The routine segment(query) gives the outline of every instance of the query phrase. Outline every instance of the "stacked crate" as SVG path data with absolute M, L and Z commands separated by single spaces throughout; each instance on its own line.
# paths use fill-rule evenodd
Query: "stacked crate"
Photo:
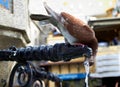
M 110 46 L 108 47 L 99 47 L 97 56 L 95 62 L 95 69 L 96 69 L 94 74 L 91 74 L 91 76 L 98 77 L 113 77 L 120 76 L 120 46 Z

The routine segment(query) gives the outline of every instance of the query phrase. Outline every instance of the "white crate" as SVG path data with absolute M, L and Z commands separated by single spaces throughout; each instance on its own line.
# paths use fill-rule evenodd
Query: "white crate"
M 107 47 L 99 48 L 97 58 L 96 56 L 95 63 L 95 73 L 93 73 L 89 76 L 96 77 L 113 77 L 120 76 L 120 46 L 113 46 L 111 47 Z
M 120 54 L 111 54 L 107 55 L 104 55 L 96 57 L 96 73 L 100 73 L 109 72 L 120 72 Z

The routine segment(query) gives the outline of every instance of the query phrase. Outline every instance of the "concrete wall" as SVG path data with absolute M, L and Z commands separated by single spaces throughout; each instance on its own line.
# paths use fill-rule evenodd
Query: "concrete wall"
M 9 47 L 15 45 L 13 46 L 19 47 L 24 46 L 28 43 L 30 42 L 29 38 L 26 31 L 27 31 L 28 27 L 28 22 L 29 24 L 28 17 L 29 19 L 28 10 L 28 0 L 5 0 L 7 1 L 2 0 L 0 4 L 0 49 L 9 48 Z M 6 86 L 8 84 L 10 72 L 11 72 L 12 68 L 13 67 L 15 62 L 9 62 L 1 61 L 0 64 L 0 87 L 3 87 L 3 84 L 4 86 L 6 82 Z M 6 3 L 6 5 L 11 6 L 10 9 L 5 7 L 5 4 L 2 3 Z M 6 87 L 5 85 L 4 87 Z
M 27 28 L 28 22 L 28 15 L 25 14 L 28 14 L 28 9 L 27 11 L 28 7 L 28 0 L 12 0 L 14 2 L 12 3 L 8 3 L 13 5 L 11 6 L 13 7 L 12 10 L 12 13 L 11 10 L 4 8 L 1 7 L 0 10 L 0 25 L 2 26 L 13 27 L 14 28 L 23 30 Z
M 30 45 L 34 46 L 35 45 L 40 45 L 39 38 L 40 40 L 40 31 L 35 25 L 32 21 L 29 16 L 29 11 L 28 7 L 29 3 L 29 0 L 2 0 L 0 3 L 0 49 L 5 49 L 6 47 L 6 49 L 10 47 L 11 46 L 15 46 L 19 48 L 20 47 L 24 47 Z M 14 66 L 15 62 L 12 62 L 0 61 L 0 87 L 2 87 L 6 84 L 7 85 L 3 87 L 7 87 L 9 79 L 9 76 L 13 66 Z M 9 6 L 7 7 L 3 6 L 6 4 L 4 4 L 5 3 Z M 9 8 L 10 5 L 10 10 Z
M 23 46 L 29 42 L 30 42 L 29 38 L 26 32 L 28 29 L 28 22 L 29 24 L 28 17 L 29 19 L 28 10 L 28 0 L 11 0 L 11 2 L 9 2 L 9 0 L 8 1 L 6 0 L 6 3 L 7 1 L 9 6 L 10 4 L 12 8 L 10 10 L 5 8 L 4 9 L 4 4 L 2 5 L 1 3 L 0 12 L 0 36 L 1 36 L 0 40 L 4 40 L 4 42 L 0 41 L 0 48 L 6 48 L 12 45 L 14 45 L 18 47 Z M 4 0 L 1 1 L 5 2 Z M 18 44 L 19 43 L 21 44 Z

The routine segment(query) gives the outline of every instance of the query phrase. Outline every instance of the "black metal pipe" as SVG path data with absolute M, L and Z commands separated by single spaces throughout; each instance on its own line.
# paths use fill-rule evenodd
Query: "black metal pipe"
M 4 50 L 0 50 L 0 61 L 15 61 L 19 62 L 30 61 L 39 61 L 43 60 L 48 61 L 48 60 L 56 62 L 57 61 L 62 61 L 60 60 L 66 61 L 76 58 L 84 56 L 88 58 L 90 58 L 92 53 L 92 52 L 91 48 L 88 47 L 84 45 L 72 45 L 64 43 L 58 43 L 60 44 L 50 45 L 43 45 L 36 47 L 31 47 L 31 46 L 23 48 L 19 48 L 11 47 L 10 49 Z

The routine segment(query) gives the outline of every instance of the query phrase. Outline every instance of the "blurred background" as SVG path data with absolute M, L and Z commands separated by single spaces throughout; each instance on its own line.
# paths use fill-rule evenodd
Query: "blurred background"
M 120 14 L 119 16 L 120 8 L 120 0 L 0 0 L 0 49 L 3 49 L 8 48 L 11 46 L 15 46 L 19 48 L 21 47 L 32 46 L 47 45 L 64 42 L 64 38 L 59 31 L 57 31 L 55 25 L 54 27 L 51 23 L 47 23 L 44 21 L 39 21 L 40 14 L 41 15 L 48 15 L 44 7 L 43 2 L 46 2 L 52 9 L 58 13 L 63 12 L 67 12 L 82 20 L 87 24 L 94 30 L 99 43 L 98 42 L 99 47 L 97 56 L 95 60 L 95 64 L 94 65 L 90 67 L 89 83 L 89 87 L 120 87 L 120 86 L 117 85 L 120 84 Z M 62 87 L 84 87 L 85 85 L 85 69 L 83 64 L 84 60 L 84 58 L 77 58 L 79 59 L 74 59 L 70 61 L 66 62 L 61 61 L 57 62 L 47 61 L 40 61 L 36 62 L 37 65 L 43 67 L 48 71 L 52 72 L 58 75 L 63 81 Z M 15 63 L 16 62 L 7 62 L 4 61 L 0 62 L 0 87 L 3 87 L 4 83 L 2 81 L 3 79 L 7 83 L 9 82 L 9 78 L 10 72 Z M 46 86 L 44 87 L 60 87 L 59 83 L 57 83 L 50 81 L 47 80 L 43 81 Z M 34 18 L 31 17 L 34 16 Z M 36 20 L 33 19 L 35 18 Z

